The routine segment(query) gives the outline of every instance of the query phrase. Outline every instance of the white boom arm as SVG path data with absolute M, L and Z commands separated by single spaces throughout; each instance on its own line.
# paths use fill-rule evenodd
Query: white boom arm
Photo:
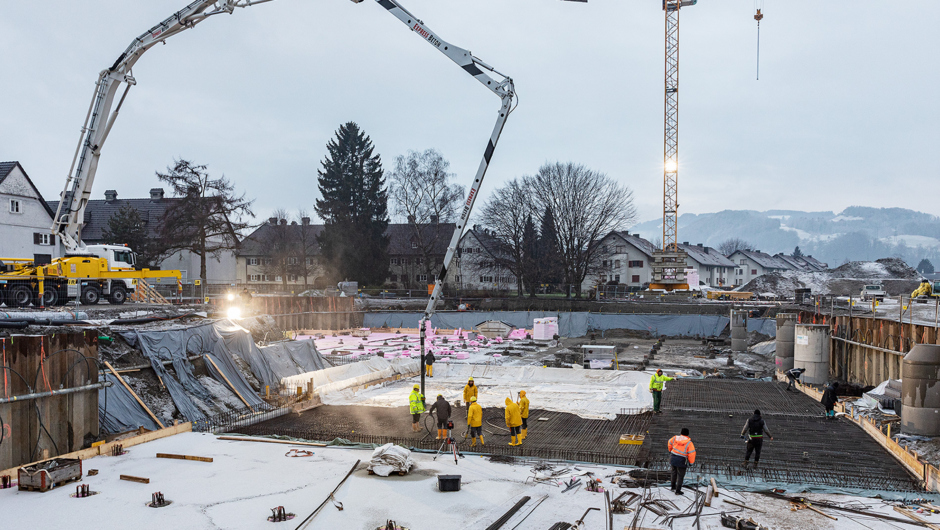
M 233 12 L 236 7 L 244 7 L 267 2 L 272 0 L 196 0 L 135 39 L 110 67 L 100 73 L 72 163 L 53 223 L 52 232 L 60 237 L 67 250 L 72 251 L 85 247 L 81 241 L 81 230 L 86 205 L 90 197 L 102 147 L 116 119 L 129 90 L 136 82 L 132 74 L 132 68 L 142 54 L 158 43 L 164 42 L 170 37 L 188 29 L 214 15 Z M 112 112 L 114 99 L 122 83 L 126 86 L 117 105 Z
M 435 279 L 435 285 L 423 316 L 420 322 L 421 366 L 421 386 L 423 394 L 425 373 L 424 366 L 425 334 L 427 324 L 434 312 L 436 303 L 442 293 L 442 286 L 448 269 L 455 255 L 463 231 L 470 219 L 470 215 L 484 177 L 506 120 L 513 109 L 512 103 L 515 93 L 512 79 L 502 74 L 472 55 L 469 51 L 450 44 L 439 37 L 422 22 L 406 10 L 395 0 L 375 0 L 425 40 L 434 46 L 495 94 L 501 98 L 501 104 L 497 120 L 486 147 L 463 208 L 457 221 L 454 233 L 447 248 L 440 272 Z M 489 71 L 501 79 L 496 80 L 483 70 Z M 351 0 L 356 4 L 364 0 Z

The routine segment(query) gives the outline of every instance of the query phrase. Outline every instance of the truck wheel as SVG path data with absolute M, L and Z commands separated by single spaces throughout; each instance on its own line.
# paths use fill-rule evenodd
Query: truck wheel
M 85 287 L 81 293 L 80 300 L 81 305 L 94 305 L 99 303 L 101 294 L 98 286 L 90 285 Z
M 18 285 L 10 288 L 8 295 L 8 304 L 20 308 L 29 306 L 33 298 L 33 293 L 31 287 L 24 285 Z
M 45 307 L 52 307 L 58 305 L 59 295 L 58 288 L 55 286 L 46 286 L 42 296 L 42 302 Z
M 111 292 L 109 296 L 109 302 L 114 305 L 121 305 L 126 301 L 127 297 L 127 292 L 125 286 L 116 285 L 111 286 Z

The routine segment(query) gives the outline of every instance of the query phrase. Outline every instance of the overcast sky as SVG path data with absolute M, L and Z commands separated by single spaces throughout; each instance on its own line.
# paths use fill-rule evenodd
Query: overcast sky
M 433 147 L 442 152 L 463 185 L 473 176 L 496 117 L 500 100 L 372 0 L 277 0 L 210 19 L 146 53 L 133 70 L 137 81 L 102 152 L 93 199 L 114 188 L 122 198 L 143 197 L 158 183 L 154 174 L 180 156 L 207 165 L 253 198 L 258 219 L 278 208 L 311 210 L 317 194 L 316 175 L 328 141 L 342 122 L 355 121 L 369 134 L 388 169 L 399 154 Z M 679 213 L 702 213 L 731 209 L 840 210 L 848 206 L 907 207 L 939 216 L 940 62 L 940 2 L 765 0 L 760 43 L 760 81 L 755 80 L 756 29 L 754 0 L 702 0 L 681 13 Z M 507 124 L 485 182 L 482 197 L 509 178 L 535 172 L 546 161 L 575 161 L 606 173 L 633 189 L 641 222 L 661 216 L 662 195 L 664 19 L 660 0 L 590 0 L 588 4 L 546 0 L 403 0 L 403 5 L 447 41 L 465 48 L 515 80 L 521 103 Z M 6 1 L 0 2 L 1 105 L 0 160 L 18 160 L 48 200 L 61 193 L 99 70 L 109 66 L 134 38 L 185 5 L 189 0 Z

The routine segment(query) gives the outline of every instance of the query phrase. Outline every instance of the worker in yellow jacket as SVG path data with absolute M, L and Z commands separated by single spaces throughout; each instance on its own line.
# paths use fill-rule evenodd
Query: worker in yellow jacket
M 470 398 L 467 421 L 472 439 L 471 446 L 472 447 L 476 445 L 477 436 L 478 438 L 479 436 L 481 445 L 485 445 L 482 428 L 482 421 L 483 417 L 482 408 L 477 402 L 477 398 L 475 396 Z
M 520 410 L 518 405 L 514 403 L 508 396 L 505 401 L 505 418 L 506 424 L 510 431 L 511 439 L 509 445 L 514 446 L 521 445 L 521 438 L 520 436 L 522 421 Z
M 675 379 L 675 378 L 664 375 L 663 370 L 659 368 L 651 378 L 649 388 L 653 398 L 653 413 L 661 413 L 660 408 L 663 386 L 664 382 L 671 381 Z
M 463 393 L 463 397 L 464 401 L 468 406 L 471 402 L 471 398 L 478 398 L 478 387 L 475 386 L 474 381 L 472 377 L 470 377 L 467 384 L 465 386 Z
M 526 392 L 523 390 L 519 392 L 519 399 L 517 403 L 520 410 L 521 422 L 522 420 L 521 427 L 520 441 L 525 439 L 527 436 L 527 419 L 529 415 L 529 400 L 526 396 Z

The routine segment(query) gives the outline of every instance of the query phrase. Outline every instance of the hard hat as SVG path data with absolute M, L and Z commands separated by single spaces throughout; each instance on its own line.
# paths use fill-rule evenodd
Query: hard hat
M 442 398 L 443 396 L 442 394 L 438 394 L 437 396 L 438 398 Z
M 657 369 L 657 373 L 661 373 L 664 371 L 661 368 L 659 369 Z
M 420 385 L 418 384 L 416 384 L 413 386 L 414 390 L 418 390 L 420 389 Z
M 467 380 L 472 381 L 473 381 L 473 377 L 472 376 Z
M 477 401 L 477 397 L 476 396 L 472 396 L 470 399 L 471 402 L 475 402 Z

